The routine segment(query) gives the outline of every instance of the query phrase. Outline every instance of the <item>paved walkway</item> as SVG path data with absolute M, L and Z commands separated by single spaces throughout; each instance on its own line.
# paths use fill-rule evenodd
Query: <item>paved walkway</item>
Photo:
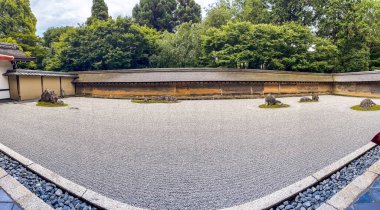
M 380 208 L 380 179 L 377 179 L 372 185 L 369 189 L 362 193 L 364 194 L 362 195 L 346 210 L 379 210 Z
M 285 98 L 280 100 L 291 105 L 289 109 L 269 110 L 260 109 L 256 107 L 263 103 L 263 99 L 247 100 L 185 101 L 177 104 L 134 104 L 127 100 L 113 100 L 82 98 L 68 98 L 65 102 L 80 109 L 36 107 L 33 102 L 18 104 L 0 104 L 0 138 L 2 143 L 24 156 L 73 181 L 118 200 L 135 206 L 156 209 L 213 209 L 233 206 L 249 202 L 287 186 L 321 169 L 366 144 L 380 130 L 380 112 L 359 112 L 350 110 L 350 106 L 360 104 L 361 98 L 330 96 L 322 96 L 320 103 L 297 104 L 298 98 Z M 380 100 L 374 101 L 380 104 Z
M 0 209 L 3 210 L 22 210 L 22 208 L 17 204 L 10 197 L 4 190 L 0 188 Z

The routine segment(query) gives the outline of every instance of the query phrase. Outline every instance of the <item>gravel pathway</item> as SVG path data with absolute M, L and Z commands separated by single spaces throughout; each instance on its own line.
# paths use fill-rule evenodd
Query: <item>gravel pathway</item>
M 64 108 L 46 108 L 36 107 L 35 103 L 9 104 L 0 104 L 0 139 L 3 144 L 49 169 L 80 184 L 118 200 L 135 206 L 156 209 L 212 209 L 234 206 L 254 200 L 289 185 L 334 162 L 369 142 L 372 137 L 380 131 L 380 112 L 358 112 L 350 110 L 350 106 L 360 104 L 361 98 L 330 96 L 322 96 L 320 103 L 301 104 L 297 103 L 298 98 L 284 98 L 280 101 L 290 104 L 291 108 L 276 110 L 264 110 L 256 107 L 263 103 L 263 99 L 249 100 L 184 101 L 177 104 L 134 104 L 126 100 L 113 100 L 82 98 L 68 98 L 65 102 L 80 109 Z M 373 101 L 380 104 L 380 100 Z

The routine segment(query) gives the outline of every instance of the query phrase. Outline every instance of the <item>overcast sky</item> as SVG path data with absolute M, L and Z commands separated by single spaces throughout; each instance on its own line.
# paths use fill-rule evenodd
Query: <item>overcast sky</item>
M 31 0 L 31 6 L 34 13 L 38 20 L 37 25 L 37 34 L 41 36 L 43 32 L 50 27 L 65 26 L 75 26 L 79 23 L 84 23 L 91 13 L 92 0 Z M 109 12 L 112 17 L 123 16 L 131 16 L 134 5 L 140 1 L 138 0 L 105 0 L 109 8 Z M 216 1 L 217 0 L 194 0 L 204 8 Z

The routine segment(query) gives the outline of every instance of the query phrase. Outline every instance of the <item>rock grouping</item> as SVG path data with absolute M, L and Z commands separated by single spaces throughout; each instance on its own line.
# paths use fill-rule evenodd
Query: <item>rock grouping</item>
M 309 102 L 313 101 L 311 98 L 307 97 L 302 97 L 300 100 L 300 102 Z
M 311 99 L 310 97 L 302 97 L 300 100 L 300 102 L 318 102 L 319 100 L 319 95 L 317 94 L 312 94 L 312 95 Z
M 145 102 L 154 101 L 163 101 L 172 102 L 176 102 L 179 100 L 176 97 L 172 96 L 154 96 L 152 97 L 145 97 L 144 100 Z
M 313 95 L 312 93 L 312 100 L 315 101 L 319 101 L 319 95 L 314 93 Z
M 317 185 L 310 188 L 299 194 L 292 200 L 286 201 L 280 205 L 271 209 L 272 210 L 292 209 L 301 210 L 312 210 L 316 209 L 332 197 L 351 182 L 357 177 L 361 175 L 373 164 L 380 159 L 380 147 L 376 147 L 371 150 L 361 157 L 355 160 L 345 167 L 328 178 L 324 180 Z
M 365 99 L 360 103 L 360 107 L 366 109 L 370 109 L 372 107 L 378 105 L 375 103 L 370 99 Z
M 0 152 L 0 167 L 4 169 L 10 175 L 17 180 L 34 194 L 52 207 L 57 210 L 95 210 L 98 209 L 91 206 L 91 205 L 68 193 L 57 187 L 56 185 L 45 180 L 36 174 L 30 171 L 24 167 L 19 163 Z
M 269 106 L 279 105 L 283 106 L 281 105 L 284 105 L 281 101 L 277 100 L 273 95 L 269 94 L 265 99 L 265 104 Z
M 52 90 L 48 90 L 48 89 L 46 90 L 42 93 L 41 98 L 39 101 L 40 102 L 44 102 L 51 103 L 55 104 L 64 105 L 64 102 L 61 100 L 59 98 L 56 93 Z

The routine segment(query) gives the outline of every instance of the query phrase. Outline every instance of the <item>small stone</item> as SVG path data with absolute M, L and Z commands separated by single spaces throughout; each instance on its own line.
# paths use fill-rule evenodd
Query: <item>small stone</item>
M 60 196 L 63 194 L 62 190 L 58 189 L 55 193 L 55 195 Z
M 312 202 L 308 201 L 302 204 L 304 205 L 302 206 L 309 207 L 311 206 L 311 203 Z

